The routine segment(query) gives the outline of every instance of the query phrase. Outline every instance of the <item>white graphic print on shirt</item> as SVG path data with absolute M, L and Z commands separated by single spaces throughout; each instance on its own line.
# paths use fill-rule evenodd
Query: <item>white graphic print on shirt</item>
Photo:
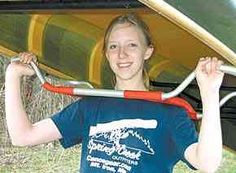
M 137 166 L 139 163 L 139 161 L 143 154 L 154 155 L 155 153 L 154 149 L 151 146 L 150 141 L 134 130 L 138 128 L 147 129 L 155 129 L 157 126 L 157 121 L 155 120 L 130 119 L 125 119 L 107 123 L 99 124 L 90 127 L 89 137 L 90 137 L 87 148 L 88 148 L 88 153 L 87 160 L 92 168 L 93 167 L 111 172 L 126 173 L 130 172 L 133 166 Z

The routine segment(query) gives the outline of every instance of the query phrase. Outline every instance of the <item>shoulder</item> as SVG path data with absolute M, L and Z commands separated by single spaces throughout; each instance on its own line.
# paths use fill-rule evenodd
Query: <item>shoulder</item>
M 156 103 L 156 104 L 164 113 L 174 116 L 178 114 L 184 114 L 186 115 L 187 113 L 185 109 L 183 107 L 172 104 L 162 103 Z
M 101 102 L 102 98 L 100 97 L 82 97 L 80 98 L 74 102 L 67 106 L 68 107 L 81 107 L 83 108 L 89 106 L 93 104 L 99 104 Z
M 161 104 L 162 114 L 164 116 L 163 118 L 166 124 L 170 126 L 183 123 L 187 121 L 187 122 L 191 121 L 191 119 L 188 115 L 187 111 L 182 107 L 174 105 L 166 104 Z

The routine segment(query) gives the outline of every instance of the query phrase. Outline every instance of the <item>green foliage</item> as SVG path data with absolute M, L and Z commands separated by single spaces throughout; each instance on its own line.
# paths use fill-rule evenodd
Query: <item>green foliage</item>
M 55 146 L 49 145 L 43 145 L 36 147 L 28 147 L 30 148 L 25 147 L 21 148 L 15 147 L 9 147 L 1 148 L 0 153 L 0 173 L 30 173 L 34 172 L 41 173 L 77 173 L 79 169 L 81 150 L 81 145 L 65 150 L 57 144 Z M 224 150 L 222 164 L 217 173 L 234 173 L 236 169 L 236 156 L 234 153 Z M 197 173 L 200 171 L 196 171 L 190 170 L 183 162 L 179 162 L 174 169 L 174 173 Z

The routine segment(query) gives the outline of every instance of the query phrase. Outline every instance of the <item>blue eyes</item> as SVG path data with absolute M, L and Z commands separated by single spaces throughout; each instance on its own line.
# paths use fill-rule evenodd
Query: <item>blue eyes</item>
M 126 46 L 129 48 L 133 48 L 138 47 L 138 45 L 134 43 L 130 43 Z M 118 48 L 118 45 L 112 44 L 110 46 L 109 44 L 109 49 L 114 49 Z
M 131 43 L 127 45 L 130 47 L 137 47 L 137 44 L 133 43 Z
M 113 49 L 117 48 L 117 45 L 111 45 L 110 44 L 109 49 Z

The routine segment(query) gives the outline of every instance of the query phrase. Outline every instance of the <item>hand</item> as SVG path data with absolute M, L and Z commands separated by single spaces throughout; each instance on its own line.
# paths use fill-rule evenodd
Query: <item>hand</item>
M 220 66 L 224 63 L 215 57 L 211 58 L 209 57 L 205 57 L 207 58 L 200 58 L 200 59 L 196 68 L 195 73 L 196 71 L 196 76 L 197 82 L 201 92 L 201 94 L 208 92 L 219 92 L 219 89 L 221 85 L 223 79 L 224 73 L 219 70 Z
M 24 76 L 22 75 L 31 76 L 35 74 L 35 72 L 34 71 L 29 64 L 30 64 L 31 61 L 33 61 L 37 63 L 37 58 L 33 53 L 29 52 L 21 52 L 23 53 L 19 53 L 19 55 L 18 55 L 20 59 L 19 61 L 12 62 L 7 68 L 7 73 L 10 73 L 19 77 Z

